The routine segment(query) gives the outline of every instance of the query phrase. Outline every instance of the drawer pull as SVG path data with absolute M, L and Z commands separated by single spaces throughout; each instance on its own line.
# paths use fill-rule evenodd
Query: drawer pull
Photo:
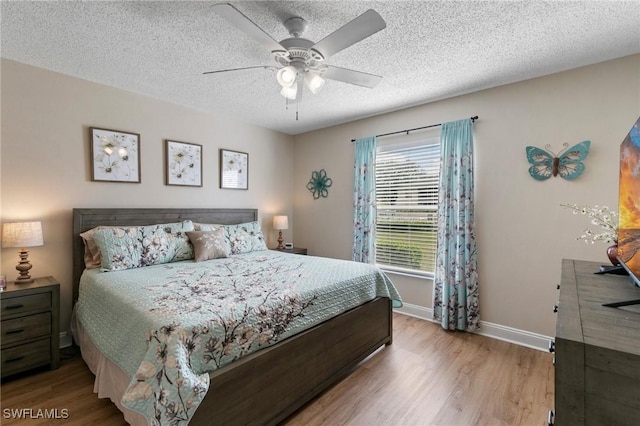
M 554 353 L 555 351 L 555 342 L 553 341 L 549 341 L 549 351 L 550 353 Z
M 10 363 L 19 361 L 23 359 L 25 357 L 23 356 L 20 356 L 16 357 L 10 358 L 5 361 L 5 363 Z
M 12 334 L 16 334 L 24 332 L 24 328 L 18 328 L 20 329 L 15 329 L 9 330 L 4 333 L 7 335 Z
M 555 415 L 553 410 L 549 410 L 548 415 L 548 422 L 547 422 L 549 426 L 554 426 Z
M 9 310 L 18 309 L 24 307 L 24 304 L 17 304 L 15 305 L 9 305 L 4 309 Z
M 558 312 L 558 306 L 556 303 L 553 308 L 553 312 L 556 313 Z
M 560 290 L 560 284 L 557 284 L 556 288 L 558 289 L 556 290 Z

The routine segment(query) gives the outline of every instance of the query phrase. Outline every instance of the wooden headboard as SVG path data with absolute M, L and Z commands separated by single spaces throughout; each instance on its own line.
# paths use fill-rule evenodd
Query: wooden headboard
M 73 212 L 73 305 L 77 301 L 78 295 L 80 278 L 84 269 L 84 244 L 79 234 L 97 226 L 137 226 L 176 222 L 189 219 L 193 222 L 223 224 L 236 224 L 254 221 L 258 219 L 258 209 L 190 208 L 75 208 Z

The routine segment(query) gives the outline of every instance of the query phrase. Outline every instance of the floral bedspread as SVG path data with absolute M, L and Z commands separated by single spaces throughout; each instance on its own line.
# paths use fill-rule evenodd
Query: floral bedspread
M 132 378 L 121 400 L 124 405 L 143 414 L 150 424 L 172 425 L 187 424 L 207 391 L 210 378 L 208 373 L 243 356 L 268 346 L 379 296 L 391 298 L 396 306 L 401 306 L 400 297 L 390 280 L 382 272 L 370 265 L 334 259 L 295 255 L 265 250 L 198 263 L 187 261 L 114 272 L 85 271 L 81 280 L 77 312 L 78 319 L 99 350 Z

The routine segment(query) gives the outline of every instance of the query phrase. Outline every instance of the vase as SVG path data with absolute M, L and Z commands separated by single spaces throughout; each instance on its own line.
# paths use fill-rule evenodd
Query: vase
M 608 247 L 606 252 L 609 259 L 611 263 L 615 266 L 619 266 L 620 264 L 617 257 L 618 248 L 617 244 L 611 245 L 613 246 Z

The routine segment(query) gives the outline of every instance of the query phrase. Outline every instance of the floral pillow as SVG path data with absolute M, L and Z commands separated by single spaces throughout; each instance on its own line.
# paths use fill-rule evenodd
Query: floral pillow
M 196 231 L 186 232 L 194 248 L 194 260 L 197 262 L 213 259 L 229 257 L 231 249 L 229 243 L 225 237 L 223 227 L 213 231 Z
M 233 225 L 224 225 L 225 235 L 230 244 L 231 254 L 238 254 L 261 250 L 267 250 L 267 248 L 263 234 L 260 225 L 257 221 Z
M 101 267 L 101 261 L 100 252 L 94 239 L 94 233 L 98 230 L 105 229 L 109 227 L 103 226 L 98 226 L 80 234 L 84 244 L 84 260 L 86 269 L 96 269 Z
M 100 252 L 102 271 L 111 271 L 135 268 L 189 259 L 193 259 L 193 248 L 190 243 L 187 232 L 193 231 L 193 223 L 189 220 L 183 222 L 152 225 L 140 227 L 113 227 L 94 231 L 94 240 Z

